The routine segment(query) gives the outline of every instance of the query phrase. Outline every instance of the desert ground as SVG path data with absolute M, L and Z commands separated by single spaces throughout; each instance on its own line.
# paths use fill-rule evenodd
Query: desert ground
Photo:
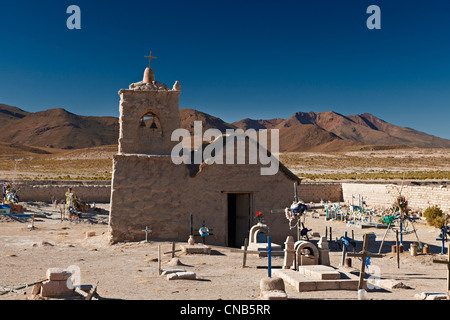
M 38 215 L 31 229 L 30 221 L 2 217 L 0 221 L 0 292 L 45 278 L 48 268 L 79 268 L 81 284 L 93 285 L 98 282 L 99 299 L 145 300 L 261 300 L 259 282 L 268 275 L 267 258 L 248 254 L 246 268 L 242 268 L 243 254 L 232 252 L 231 248 L 209 244 L 212 254 L 184 254 L 176 251 L 175 255 L 181 265 L 171 266 L 172 256 L 164 253 L 172 250 L 172 241 L 152 241 L 150 233 L 148 241 L 124 243 L 109 245 L 108 240 L 108 204 L 96 204 L 97 211 L 91 209 L 84 213 L 80 221 L 61 221 L 60 209 L 50 203 L 24 203 L 27 212 Z M 400 255 L 400 267 L 397 266 L 396 255 L 391 252 L 395 241 L 395 234 L 391 232 L 387 234 L 382 250 L 384 258 L 372 258 L 366 277 L 374 276 L 400 283 L 400 288 L 387 289 L 382 287 L 368 291 L 368 300 L 416 300 L 421 293 L 445 293 L 447 284 L 447 265 L 432 263 L 433 259 L 447 259 L 447 254 L 440 255 L 441 245 L 436 239 L 440 230 L 426 225 L 425 221 L 419 220 L 415 225 L 420 241 L 430 247 L 431 253 L 412 256 L 408 250 L 411 242 L 416 241 L 415 234 L 405 235 L 403 239 L 404 250 Z M 354 238 L 357 242 L 356 251 L 361 250 L 363 233 L 373 232 L 377 239 L 368 250 L 377 253 L 386 229 L 363 229 L 338 221 L 326 221 L 325 217 L 313 218 L 312 213 L 307 213 L 304 220 L 307 228 L 324 236 L 326 228 L 332 227 L 333 239 L 354 232 Z M 300 292 L 287 283 L 285 287 L 289 300 L 357 300 L 357 292 L 352 290 L 331 290 Z M 158 273 L 158 246 L 162 252 L 161 269 L 180 269 L 196 272 L 197 280 L 168 280 Z M 38 296 L 32 296 L 32 287 L 0 295 L 0 300 L 16 300 L 45 299 Z M 330 258 L 332 267 L 340 267 L 341 249 L 332 240 Z M 352 265 L 345 270 L 359 274 L 360 258 L 352 258 Z M 273 256 L 272 260 L 273 270 L 283 265 L 283 257 Z M 188 241 L 175 243 L 177 250 Z M 86 232 L 96 232 L 93 236 L 88 237 Z
M 247 268 L 242 268 L 243 254 L 232 252 L 231 248 L 214 245 L 214 238 L 207 238 L 207 243 L 212 249 L 212 255 L 175 253 L 182 265 L 170 266 L 171 254 L 163 254 L 162 269 L 178 268 L 196 272 L 197 280 L 167 280 L 158 273 L 158 246 L 163 253 L 172 250 L 172 241 L 152 241 L 150 233 L 148 242 L 108 244 L 108 223 L 109 203 L 95 205 L 102 210 L 85 212 L 80 222 L 61 221 L 59 209 L 49 203 L 28 202 L 23 204 L 26 212 L 38 214 L 32 230 L 30 222 L 0 216 L 0 292 L 45 278 L 47 269 L 76 267 L 80 270 L 81 284 L 95 284 L 98 280 L 98 294 L 103 299 L 140 300 L 260 300 L 259 280 L 267 276 L 267 259 L 252 255 L 247 256 Z M 450 180 L 450 149 L 395 149 L 334 153 L 292 153 L 279 155 L 282 162 L 297 175 L 313 180 L 354 179 L 354 174 L 360 179 L 431 179 L 446 181 Z M 433 259 L 447 259 L 447 255 L 440 256 L 441 243 L 436 240 L 440 233 L 438 229 L 426 225 L 424 219 L 415 223 L 420 241 L 431 248 L 430 254 L 411 255 L 408 250 L 411 242 L 416 241 L 415 234 L 404 235 L 404 251 L 400 256 L 400 267 L 398 267 L 395 254 L 391 252 L 391 246 L 396 243 L 394 233 L 388 233 L 382 251 L 384 258 L 373 259 L 367 273 L 375 273 L 383 279 L 390 279 L 403 284 L 401 288 L 372 290 L 368 292 L 368 300 L 416 300 L 416 295 L 426 292 L 445 293 L 447 289 L 447 265 L 432 263 Z M 79 150 L 60 150 L 42 154 L 29 149 L 5 148 L 0 157 L 0 175 L 4 181 L 14 181 L 19 179 L 94 180 L 107 180 L 111 178 L 112 155 L 117 151 L 117 145 Z M 363 233 L 372 232 L 376 235 L 376 243 L 368 250 L 378 252 L 385 229 L 361 229 L 339 221 L 325 221 L 323 216 L 317 219 L 307 212 L 305 223 L 307 228 L 324 236 L 326 228 L 332 227 L 334 238 L 353 232 L 357 241 L 357 251 L 361 250 Z M 357 291 L 325 291 L 297 292 L 293 286 L 286 284 L 286 292 L 289 299 L 336 300 L 357 300 Z M 31 295 L 32 287 L 0 296 L 0 300 L 20 300 L 37 299 Z M 341 251 L 332 241 L 330 256 L 332 266 L 338 267 L 341 261 Z M 276 268 L 282 267 L 283 257 L 272 257 L 272 265 Z M 352 272 L 357 273 L 360 265 L 359 258 L 352 258 Z M 177 250 L 189 239 L 184 242 L 176 242 Z M 95 232 L 95 236 L 87 237 L 87 232 Z

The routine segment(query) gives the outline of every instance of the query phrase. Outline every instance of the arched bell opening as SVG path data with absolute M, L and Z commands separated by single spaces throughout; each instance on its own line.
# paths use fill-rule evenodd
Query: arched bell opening
M 139 136 L 142 138 L 157 138 L 162 136 L 162 130 L 161 123 L 159 119 L 155 114 L 151 112 L 148 112 L 142 116 L 139 121 Z

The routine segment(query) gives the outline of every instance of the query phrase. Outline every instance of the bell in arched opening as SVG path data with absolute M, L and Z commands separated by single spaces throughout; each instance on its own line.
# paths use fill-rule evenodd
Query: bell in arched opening
M 160 122 L 158 118 L 154 113 L 150 112 L 149 112 L 145 114 L 145 115 L 141 117 L 139 125 L 139 132 L 141 138 L 152 138 L 161 137 L 162 135 L 162 130 Z

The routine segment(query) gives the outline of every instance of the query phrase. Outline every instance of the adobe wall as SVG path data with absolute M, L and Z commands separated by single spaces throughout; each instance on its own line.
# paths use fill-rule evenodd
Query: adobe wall
M 368 207 L 373 208 L 386 209 L 391 207 L 399 193 L 400 189 L 402 190 L 402 195 L 406 197 L 410 209 L 420 212 L 433 205 L 438 205 L 445 213 L 450 213 L 450 190 L 447 186 L 438 184 L 406 185 L 401 188 L 401 183 L 397 184 L 357 183 L 342 183 L 343 201 L 351 203 L 352 199 L 352 195 L 355 196 L 355 204 L 357 204 L 359 195 L 363 196 Z
M 20 202 L 42 202 L 51 203 L 53 199 L 60 200 L 65 200 L 65 194 L 68 188 L 72 187 L 74 192 L 81 200 L 86 202 L 109 203 L 111 196 L 111 181 L 52 181 L 48 180 L 36 181 L 20 180 L 18 181 L 8 181 L 17 192 Z

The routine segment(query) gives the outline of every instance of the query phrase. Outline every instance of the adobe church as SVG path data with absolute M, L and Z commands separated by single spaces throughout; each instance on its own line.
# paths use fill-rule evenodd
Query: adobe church
M 196 235 L 203 224 L 214 231 L 207 238 L 207 243 L 235 247 L 240 247 L 248 236 L 250 228 L 257 223 L 256 212 L 262 211 L 273 242 L 282 244 L 288 235 L 294 235 L 296 231 L 290 229 L 284 213 L 271 213 L 272 210 L 282 209 L 290 206 L 294 199 L 294 184 L 300 184 L 300 179 L 280 163 L 278 173 L 271 175 L 261 175 L 262 164 L 238 164 L 237 161 L 231 164 L 207 164 L 204 159 L 198 165 L 186 163 L 175 164 L 172 158 L 172 151 L 180 142 L 171 140 L 173 131 L 180 128 L 179 98 L 181 93 L 178 81 L 170 88 L 156 80 L 151 66 L 152 55 L 150 54 L 150 66 L 145 70 L 143 81 L 131 84 L 128 89 L 120 89 L 120 128 L 118 153 L 114 156 L 111 195 L 111 206 L 109 222 L 110 242 L 141 241 L 146 238 L 145 228 L 152 230 L 147 236 L 152 240 L 187 241 L 192 230 Z M 212 142 L 222 144 L 224 139 L 219 138 Z M 246 159 L 249 159 L 249 148 L 245 147 Z M 194 220 L 191 226 L 191 214 Z

